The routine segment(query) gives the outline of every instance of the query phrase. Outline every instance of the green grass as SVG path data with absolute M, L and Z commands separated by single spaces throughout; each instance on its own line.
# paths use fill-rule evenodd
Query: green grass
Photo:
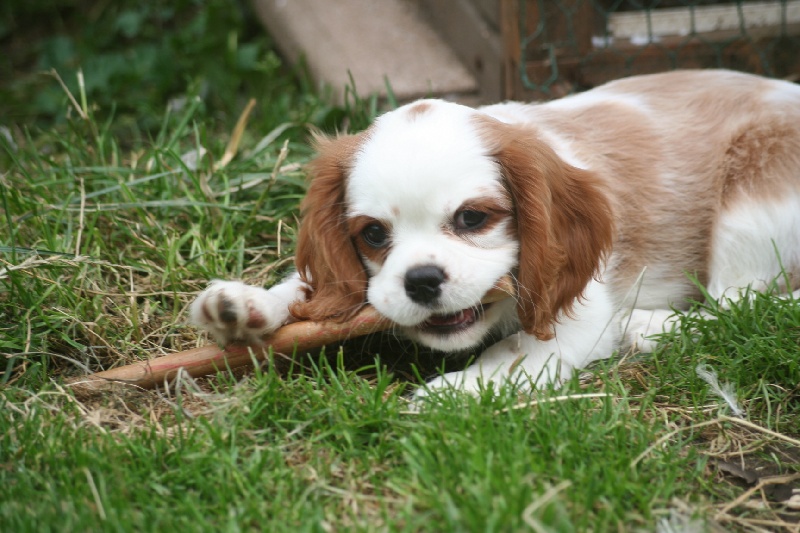
M 351 345 L 346 353 L 329 346 L 327 356 L 298 357 L 290 368 L 283 359 L 248 373 L 182 381 L 167 391 L 118 390 L 91 396 L 75 395 L 65 381 L 70 377 L 198 346 L 210 341 L 186 323 L 186 306 L 211 277 L 236 278 L 263 285 L 275 283 L 291 265 L 299 201 L 306 187 L 302 166 L 311 155 L 306 140 L 309 124 L 324 129 L 363 127 L 378 109 L 376 99 L 352 99 L 347 107 L 333 107 L 280 64 L 262 81 L 263 95 L 245 81 L 252 74 L 226 66 L 229 80 L 216 99 L 193 92 L 192 76 L 137 102 L 135 87 L 109 85 L 102 98 L 75 83 L 74 72 L 62 72 L 77 108 L 53 79 L 57 112 L 45 106 L 4 120 L 12 141 L 0 136 L 0 468 L 0 529 L 10 531 L 242 531 L 655 531 L 673 531 L 690 519 L 731 532 L 756 527 L 790 532 L 799 515 L 770 491 L 736 500 L 753 487 L 731 472 L 731 464 L 762 475 L 800 473 L 800 305 L 761 294 L 729 310 L 711 309 L 718 319 L 688 318 L 653 357 L 625 356 L 602 362 L 558 390 L 543 391 L 530 398 L 505 389 L 470 398 L 448 393 L 419 413 L 406 401 L 414 385 L 412 362 L 433 368 L 436 363 L 401 351 L 396 341 L 376 356 Z M 710 364 L 723 382 L 732 384 L 747 415 L 740 421 L 694 372 L 698 364 Z M 222 23 L 180 61 L 199 76 L 201 57 L 233 30 Z M 221 165 L 238 117 L 250 96 L 259 100 L 232 160 Z M 113 18 L 132 5 L 122 2 L 99 10 Z M 168 35 L 177 40 L 185 30 L 177 17 Z M 257 37 L 262 60 L 275 54 Z M 183 106 L 166 106 L 167 100 L 185 95 Z M 135 41 L 162 48 L 170 43 Z M 774 485 L 797 488 L 797 480 Z M 152 5 L 138 15 L 152 17 Z M 116 93 L 125 105 L 112 105 Z
M 15 469 L 4 474 L 3 522 L 14 531 L 40 530 L 57 525 L 79 530 L 99 528 L 133 530 L 175 527 L 192 531 L 266 526 L 271 531 L 317 530 L 325 523 L 338 530 L 353 526 L 367 531 L 384 525 L 393 530 L 518 530 L 529 520 L 538 520 L 559 530 L 614 529 L 617 523 L 645 526 L 675 490 L 686 490 L 692 477 L 703 470 L 692 453 L 682 458 L 678 447 L 656 453 L 636 469 L 629 468 L 630 455 L 644 451 L 655 435 L 650 424 L 642 424 L 626 398 L 578 399 L 496 413 L 516 400 L 507 394 L 498 399 L 448 398 L 439 407 L 420 414 L 404 414 L 405 405 L 386 374 L 368 380 L 326 366 L 289 380 L 270 372 L 258 373 L 235 386 L 228 381 L 213 393 L 171 399 L 180 409 L 169 406 L 166 398 L 117 397 L 113 406 L 91 415 L 64 393 L 10 396 L 15 408 L 5 405 L 2 445 Z M 149 412 L 162 413 L 160 423 L 149 422 Z M 542 500 L 548 489 L 560 488 L 553 498 Z

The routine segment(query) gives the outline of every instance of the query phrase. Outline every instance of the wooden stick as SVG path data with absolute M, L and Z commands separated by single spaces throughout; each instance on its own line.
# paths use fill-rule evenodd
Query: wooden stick
M 371 306 L 367 306 L 347 322 L 340 323 L 329 321 L 319 322 L 305 321 L 289 324 L 264 337 L 262 343 L 251 345 L 231 345 L 221 348 L 216 345 L 209 345 L 186 351 L 179 352 L 69 380 L 76 393 L 86 393 L 105 390 L 117 382 L 141 388 L 152 388 L 175 377 L 181 368 L 190 377 L 200 377 L 222 370 L 238 368 L 251 365 L 255 361 L 262 361 L 268 357 L 270 349 L 275 353 L 289 353 L 312 349 L 336 342 L 383 331 L 392 327 L 393 323 L 381 315 Z M 515 293 L 512 280 L 504 277 L 482 299 L 483 303 L 497 302 Z

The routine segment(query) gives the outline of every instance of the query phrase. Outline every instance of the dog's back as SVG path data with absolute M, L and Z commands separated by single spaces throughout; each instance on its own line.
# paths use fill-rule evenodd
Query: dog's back
M 503 121 L 528 123 L 569 163 L 598 172 L 607 185 L 617 221 L 617 236 L 607 278 L 617 295 L 625 294 L 647 266 L 636 306 L 642 308 L 661 308 L 672 305 L 683 306 L 686 299 L 701 296 L 687 274 L 706 286 L 713 297 L 721 297 L 727 289 L 755 283 L 759 289 L 781 273 L 776 248 L 795 289 L 800 282 L 800 85 L 735 72 L 709 70 L 705 71 L 680 71 L 618 80 L 591 91 L 541 105 L 503 104 L 482 109 Z

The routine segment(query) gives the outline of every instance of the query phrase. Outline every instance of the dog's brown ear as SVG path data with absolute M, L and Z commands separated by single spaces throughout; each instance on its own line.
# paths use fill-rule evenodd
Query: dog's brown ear
M 598 270 L 613 241 L 614 224 L 611 206 L 599 180 L 593 173 L 567 164 L 529 128 L 505 124 L 483 117 L 478 125 L 492 157 L 497 161 L 515 206 L 516 228 L 520 246 L 518 281 L 518 313 L 525 331 L 544 341 L 553 337 L 553 327 L 561 312 L 569 316 L 574 304 Z
M 363 134 L 326 138 L 320 135 L 315 135 L 315 145 L 318 155 L 309 165 L 310 186 L 301 207 L 302 218 L 298 236 L 295 262 L 300 278 L 311 286 L 307 301 L 294 304 L 290 310 L 294 317 L 303 320 L 346 320 L 362 307 L 366 300 L 367 275 L 348 230 L 345 209 L 345 191 L 347 175 L 352 167 L 355 155 L 363 140 Z

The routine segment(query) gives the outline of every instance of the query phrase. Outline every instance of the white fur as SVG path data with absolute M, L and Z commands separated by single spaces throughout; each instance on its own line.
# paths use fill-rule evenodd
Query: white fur
M 781 265 L 800 265 L 800 192 L 785 198 L 757 203 L 740 203 L 727 210 L 720 217 L 713 241 L 711 263 L 711 276 L 707 288 L 711 296 L 717 299 L 736 297 L 739 289 L 750 286 L 754 290 L 765 290 L 781 269 Z
M 258 287 L 247 285 L 239 281 L 228 281 L 214 280 L 190 306 L 189 313 L 191 322 L 205 329 L 221 343 L 226 344 L 233 340 L 256 342 L 266 333 L 273 331 L 279 327 L 292 321 L 289 311 L 289 305 L 296 301 L 305 299 L 306 284 L 301 281 L 295 272 L 284 281 L 268 290 Z M 236 316 L 238 320 L 231 322 L 223 319 L 222 314 L 224 308 Z M 262 319 L 263 323 L 257 327 L 248 327 L 248 318 Z
M 458 239 L 441 231 L 451 220 L 457 209 L 467 200 L 489 196 L 503 197 L 500 180 L 485 178 L 499 176 L 495 163 L 483 156 L 483 148 L 469 120 L 475 114 L 471 108 L 431 101 L 437 112 L 418 117 L 415 129 L 403 127 L 409 119 L 401 112 L 387 114 L 379 119 L 374 133 L 367 141 L 346 185 L 349 215 L 367 215 L 377 220 L 392 221 L 392 250 L 383 266 L 371 265 L 368 301 L 380 312 L 401 326 L 414 326 L 426 320 L 434 313 L 452 313 L 473 305 L 505 274 L 517 263 L 518 245 L 507 237 L 507 223 L 474 240 Z M 405 296 L 403 276 L 411 268 L 426 264 L 445 265 L 448 276 L 440 303 L 434 307 L 419 305 Z M 454 346 L 454 339 L 442 339 L 410 329 L 406 334 L 430 346 L 447 351 L 476 344 L 487 334 L 491 321 L 464 333 Z
M 464 371 L 448 373 L 428 383 L 428 390 L 449 386 L 475 393 L 490 383 L 514 382 L 522 390 L 528 390 L 533 386 L 557 382 L 569 378 L 574 370 L 582 368 L 592 361 L 611 355 L 619 342 L 619 332 L 615 327 L 614 319 L 615 311 L 606 286 L 594 281 L 589 284 L 581 301 L 576 305 L 571 318 L 562 317 L 562 322 L 556 326 L 555 338 L 547 341 L 541 341 L 523 332 L 517 332 L 496 343 L 485 350 L 478 360 Z M 420 391 L 418 395 L 425 395 L 427 391 Z
M 725 137 L 711 141 L 708 132 L 686 137 L 684 131 L 706 119 L 678 115 L 673 97 L 651 98 L 654 77 L 623 80 L 584 94 L 537 106 L 510 103 L 478 109 L 432 100 L 408 105 L 379 118 L 350 162 L 346 184 L 346 217 L 365 216 L 381 222 L 391 231 L 391 247 L 383 260 L 362 259 L 369 275 L 367 301 L 396 323 L 413 339 L 444 352 L 464 350 L 478 345 L 490 331 L 502 331 L 505 337 L 485 350 L 465 371 L 449 373 L 431 381 L 421 395 L 445 386 L 475 392 L 490 382 L 516 382 L 523 388 L 559 381 L 594 360 L 607 357 L 622 346 L 651 352 L 657 345 L 657 335 L 672 328 L 680 318 L 670 307 L 683 305 L 695 288 L 683 273 L 684 249 L 707 250 L 707 289 L 714 298 L 738 297 L 738 289 L 749 286 L 763 290 L 780 272 L 776 248 L 786 271 L 800 273 L 800 165 L 797 158 L 784 162 L 793 175 L 765 176 L 764 180 L 779 179 L 785 193 L 768 198 L 772 184 L 758 194 L 748 191 L 722 199 L 722 193 L 708 193 L 703 200 L 682 190 L 693 180 L 709 179 L 707 189 L 723 186 L 708 177 L 709 162 L 699 162 L 697 170 L 681 157 L 707 142 L 704 152 L 726 154 Z M 645 227 L 634 217 L 619 217 L 620 234 L 645 235 L 650 250 L 642 251 L 643 278 L 622 269 L 641 252 L 635 248 L 615 249 L 574 306 L 572 314 L 559 316 L 552 339 L 544 341 L 522 331 L 513 299 L 491 305 L 476 324 L 459 333 L 438 336 L 418 327 L 435 314 L 449 314 L 475 306 L 499 278 L 516 270 L 520 248 L 508 219 L 473 238 L 453 232 L 453 218 L 464 202 L 478 198 L 504 199 L 505 189 L 499 166 L 490 158 L 474 119 L 480 113 L 504 122 L 528 125 L 567 163 L 602 175 L 617 206 L 640 200 L 643 214 L 657 209 L 668 210 L 660 226 Z M 720 71 L 662 76 L 664 89 L 689 84 L 686 95 L 700 102 L 719 100 L 708 115 L 735 134 L 762 116 L 778 122 L 787 113 L 795 113 L 794 128 L 800 128 L 800 109 L 791 105 L 800 102 L 800 88 L 791 84 Z M 214 282 L 191 307 L 191 319 L 224 342 L 260 336 L 291 320 L 287 308 L 292 301 L 304 298 L 305 285 L 295 276 L 267 291 L 234 282 Z M 653 149 L 652 175 L 623 178 L 608 171 L 614 162 L 615 139 L 574 136 L 574 115 L 559 118 L 566 113 L 608 105 L 611 110 L 624 110 L 620 117 L 661 137 Z M 407 271 L 422 265 L 437 265 L 446 275 L 439 298 L 426 304 L 414 303 L 403 284 Z M 710 231 L 666 247 L 657 247 L 671 229 L 669 220 L 679 220 L 713 211 Z M 624 179 L 656 180 L 673 199 L 636 197 L 636 183 L 619 183 Z M 753 105 L 744 111 L 735 97 L 723 98 L 728 87 L 748 96 Z M 264 327 L 247 329 L 242 323 L 254 314 L 264 318 Z M 239 318 L 235 323 L 222 321 L 219 309 L 233 309 Z M 648 153 L 628 155 L 647 161 Z M 579 125 L 591 131 L 593 123 Z M 594 152 L 602 142 L 604 152 Z

